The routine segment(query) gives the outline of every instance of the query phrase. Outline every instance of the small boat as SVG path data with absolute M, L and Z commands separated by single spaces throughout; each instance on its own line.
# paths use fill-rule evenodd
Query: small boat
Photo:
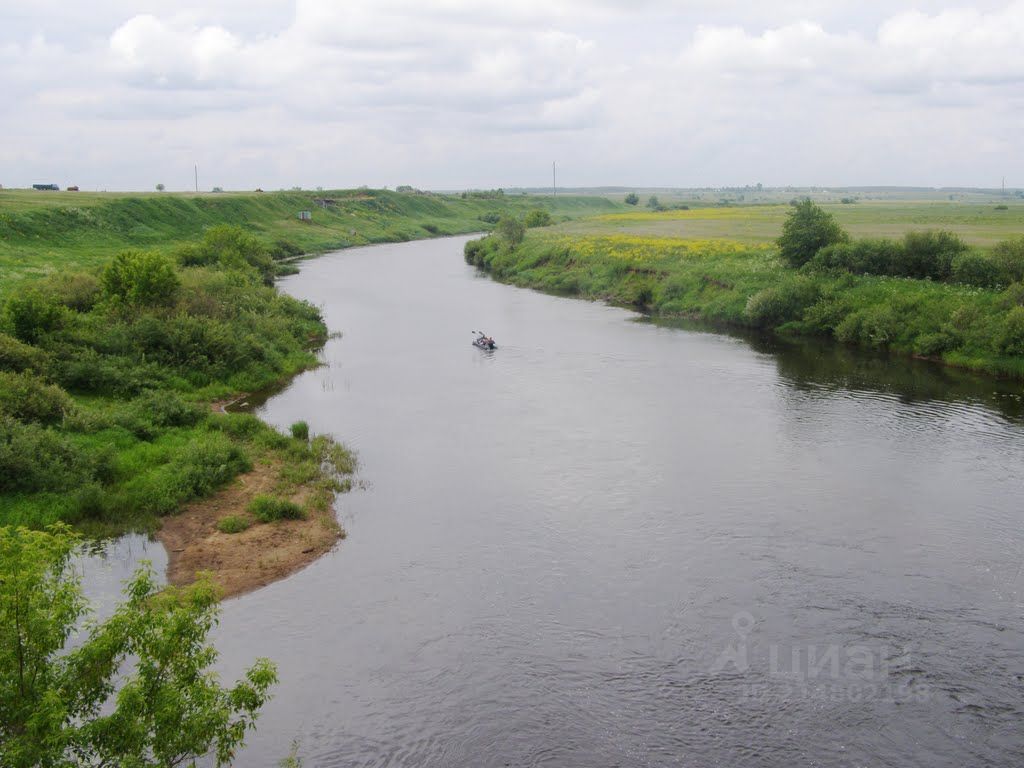
M 479 334 L 477 338 L 471 343 L 479 349 L 491 350 L 496 349 L 496 345 L 492 337 L 487 336 L 481 332 L 473 332 Z

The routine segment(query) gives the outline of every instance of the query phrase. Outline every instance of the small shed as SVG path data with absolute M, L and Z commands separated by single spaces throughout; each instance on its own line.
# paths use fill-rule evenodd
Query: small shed
M 303 210 L 298 213 L 298 217 L 301 221 L 310 222 L 312 221 L 312 212 L 308 210 Z

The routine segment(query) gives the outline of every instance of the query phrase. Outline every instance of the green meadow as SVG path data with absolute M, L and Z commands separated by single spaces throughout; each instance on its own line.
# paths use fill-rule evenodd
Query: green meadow
M 1002 240 L 1024 233 L 1024 200 L 1010 198 L 984 203 L 961 203 L 941 201 L 870 201 L 851 204 L 822 204 L 853 237 L 902 237 L 907 231 L 940 230 L 953 232 L 970 245 L 990 246 Z M 646 211 L 641 200 L 639 209 L 626 210 L 572 221 L 557 227 L 560 232 L 577 235 L 627 234 L 641 236 L 687 239 L 721 239 L 749 244 L 769 244 L 780 235 L 783 222 L 791 206 L 787 204 L 710 206 L 691 202 L 689 210 Z
M 578 196 L 536 197 L 489 192 L 443 195 L 430 193 L 359 189 L 252 193 L 101 193 L 54 191 L 0 190 L 0 293 L 23 279 L 65 269 L 98 266 L 122 249 L 135 248 L 168 252 L 181 244 L 198 239 L 211 225 L 228 224 L 244 228 L 271 246 L 279 242 L 290 254 L 315 253 L 353 246 L 480 231 L 491 228 L 503 212 L 522 215 L 539 206 L 559 220 L 588 213 L 610 212 L 623 207 L 603 198 Z M 300 221 L 299 211 L 311 211 L 311 222 Z

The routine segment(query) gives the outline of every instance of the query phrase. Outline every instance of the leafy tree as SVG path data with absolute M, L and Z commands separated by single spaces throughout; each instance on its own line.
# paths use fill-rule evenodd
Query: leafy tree
M 1019 237 L 1000 242 L 993 248 L 992 257 L 1001 273 L 1001 277 L 1006 283 L 1018 282 L 1024 280 L 1024 237 Z
M 522 242 L 525 236 L 525 224 L 520 220 L 511 216 L 503 216 L 498 222 L 495 229 L 496 234 L 509 245 L 514 247 Z
M 639 198 L 637 194 L 631 192 L 625 196 L 624 201 L 626 204 L 636 206 L 639 202 Z
M 541 227 L 550 226 L 553 222 L 552 218 L 549 212 L 540 208 L 536 208 L 529 211 L 526 215 L 524 222 L 527 228 Z
M 651 195 L 645 206 L 653 210 L 660 210 L 661 206 L 660 202 L 657 196 Z
M 825 211 L 806 197 L 805 199 L 794 204 L 783 225 L 783 232 L 777 241 L 782 256 L 792 267 L 800 267 L 811 259 L 821 248 L 850 240 L 848 234 L 841 228 L 832 215 Z
M 202 240 L 198 243 L 184 246 L 177 251 L 178 262 L 184 266 L 199 266 L 218 265 L 226 269 L 243 269 L 251 267 L 257 270 L 265 284 L 272 284 L 276 270 L 270 250 L 264 243 L 240 227 L 226 224 L 211 227 L 205 232 Z
M 156 190 L 160 192 L 164 191 L 166 186 L 162 183 L 158 183 L 157 185 L 156 183 Z
M 5 320 L 16 338 L 29 344 L 36 344 L 44 334 L 57 328 L 61 321 L 61 308 L 52 298 L 34 289 L 13 294 L 4 307 Z
M 180 284 L 177 274 L 171 261 L 163 255 L 155 252 L 131 251 L 124 251 L 114 258 L 105 268 L 102 275 L 102 281 L 105 292 L 114 299 L 126 305 L 136 307 L 166 305 L 173 303 Z
M 210 670 L 218 655 L 205 639 L 217 620 L 217 596 L 211 582 L 201 581 L 191 588 L 158 590 L 151 568 L 140 569 L 125 589 L 126 600 L 108 620 L 91 624 L 83 641 L 69 642 L 89 610 L 71 562 L 78 542 L 66 527 L 55 527 L 46 532 L 0 527 L 0 764 L 8 768 L 118 766 L 170 768 L 206 755 L 218 766 L 228 764 L 254 722 L 277 678 L 273 664 L 261 659 L 232 688 L 223 688 Z

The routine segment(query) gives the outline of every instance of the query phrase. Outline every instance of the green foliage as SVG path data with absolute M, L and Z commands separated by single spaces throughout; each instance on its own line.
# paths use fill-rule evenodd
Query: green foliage
M 73 408 L 70 397 L 59 387 L 47 384 L 37 377 L 27 373 L 9 373 L 0 371 L 0 417 L 9 417 L 17 420 L 45 424 L 54 424 L 60 422 Z
M 62 314 L 59 306 L 52 297 L 35 289 L 30 289 L 9 297 L 4 308 L 4 318 L 6 323 L 18 339 L 29 344 L 34 344 L 40 341 L 44 335 L 49 333 L 57 328 L 62 318 Z
M 503 216 L 496 225 L 495 232 L 506 244 L 513 247 L 519 245 L 523 240 L 525 236 L 525 226 L 520 219 L 510 216 Z
M 34 369 L 42 369 L 46 358 L 42 351 L 7 334 L 0 332 L 0 371 L 8 371 L 19 372 Z
M 36 424 L 25 424 L 6 417 L 0 417 L 0 493 L 55 491 L 66 491 L 87 483 L 95 479 L 101 454 L 90 454 L 75 445 L 60 433 Z
M 270 257 L 276 261 L 295 258 L 302 255 L 303 251 L 302 247 L 293 242 L 283 239 L 277 239 L 269 249 Z
M 49 276 L 45 284 L 45 292 L 52 297 L 54 301 L 76 312 L 87 312 L 93 309 L 102 296 L 103 287 L 99 278 L 93 274 L 85 272 L 75 272 L 61 273 Z
M 248 511 L 260 521 L 266 523 L 287 519 L 303 519 L 306 515 L 300 506 L 288 500 L 266 495 L 258 495 L 248 504 Z
M 635 193 L 631 192 L 625 196 L 624 201 L 627 205 L 636 206 L 639 202 L 639 196 Z
M 862 239 L 862 240 L 838 242 L 819 249 L 804 266 L 805 270 L 812 271 L 842 270 L 855 274 L 894 275 L 902 260 L 902 245 L 891 240 L 881 239 Z
M 537 208 L 527 211 L 524 222 L 526 228 L 546 227 L 552 224 L 553 220 L 549 212 L 543 209 Z
M 907 277 L 923 279 L 944 280 L 951 276 L 953 259 L 966 251 L 968 247 L 954 233 L 941 231 L 926 231 L 922 232 L 909 232 L 904 236 L 901 261 L 893 274 Z
M 991 256 L 1006 284 L 1024 280 L 1024 236 L 1000 242 L 994 247 Z
M 276 271 L 272 251 L 258 239 L 240 227 L 224 224 L 211 227 L 204 233 L 202 241 L 179 248 L 177 252 L 178 262 L 183 266 L 216 266 L 223 269 L 253 269 L 264 283 L 268 285 L 272 284 Z M 291 250 L 291 245 L 282 246 L 279 240 L 274 252 L 279 253 L 283 250 Z
M 996 350 L 1001 354 L 1011 356 L 1024 356 L 1024 307 L 1018 306 L 1008 310 L 996 341 Z
M 105 293 L 116 301 L 133 308 L 161 306 L 165 306 L 173 303 L 180 285 L 180 281 L 170 260 L 163 255 L 155 252 L 131 251 L 123 251 L 107 265 L 102 274 L 102 282 Z
M 774 328 L 788 322 L 800 319 L 805 309 L 816 302 L 820 294 L 820 289 L 812 280 L 805 278 L 794 278 L 760 290 L 749 298 L 744 309 L 744 316 L 747 322 L 759 328 Z
M 819 250 L 827 246 L 848 241 L 848 235 L 839 225 L 833 216 L 807 198 L 794 204 L 784 221 L 782 234 L 777 241 L 782 257 L 790 266 L 799 267 L 811 260 Z
M 294 422 L 290 427 L 290 431 L 292 436 L 297 439 L 305 441 L 309 439 L 309 426 L 307 422 L 303 421 Z
M 967 285 L 973 285 L 985 288 L 994 288 L 1004 282 L 1004 277 L 998 265 L 992 258 L 977 252 L 965 252 L 953 257 L 950 281 Z
M 151 568 L 143 567 L 125 587 L 125 600 L 108 620 L 92 624 L 83 637 L 71 642 L 74 632 L 89 610 L 71 560 L 77 541 L 63 527 L 37 533 L 21 528 L 4 527 L 0 529 L 0 764 L 8 768 L 47 766 L 110 765 L 163 768 L 184 764 L 208 753 L 217 766 L 230 764 L 277 680 L 275 667 L 267 660 L 258 660 L 232 688 L 222 687 L 212 672 L 218 653 L 206 640 L 218 616 L 217 593 L 209 581 L 201 581 L 187 589 L 159 588 Z
M 662 210 L 662 206 L 657 196 L 653 195 L 648 198 L 646 203 L 646 207 L 655 211 Z
M 244 531 L 251 527 L 251 522 L 247 519 L 238 515 L 229 515 L 220 519 L 216 524 L 217 531 L 227 534 L 236 534 Z
M 339 474 L 351 474 L 355 472 L 357 464 L 354 454 L 327 436 L 321 435 L 314 438 L 311 444 L 311 451 L 321 465 L 326 465 Z

